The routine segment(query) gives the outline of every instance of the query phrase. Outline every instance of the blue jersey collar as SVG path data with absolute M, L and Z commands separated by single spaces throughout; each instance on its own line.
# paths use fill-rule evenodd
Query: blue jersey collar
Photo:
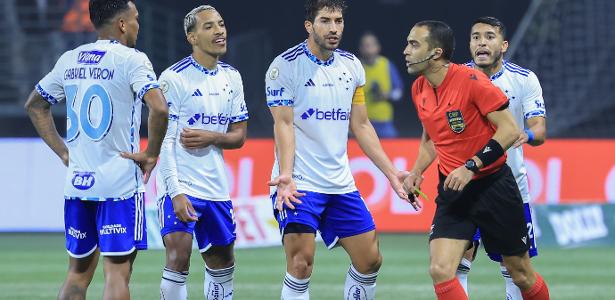
M 334 61 L 334 52 L 328 60 L 324 61 L 323 61 L 318 58 L 312 53 L 311 52 L 307 46 L 307 40 L 301 44 L 301 46 L 304 52 L 310 60 L 319 65 L 326 66 L 330 66 Z
M 213 70 L 209 70 L 203 66 L 198 63 L 193 57 L 194 56 L 190 55 L 189 58 L 191 64 L 200 71 L 208 75 L 215 76 L 218 72 L 218 66 Z

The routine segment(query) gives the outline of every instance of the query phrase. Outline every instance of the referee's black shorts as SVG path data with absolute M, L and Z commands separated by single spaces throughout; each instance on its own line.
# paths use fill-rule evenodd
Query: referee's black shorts
M 462 192 L 444 191 L 443 186 L 446 177 L 441 174 L 438 186 L 438 196 L 436 200 L 437 207 L 433 220 L 429 239 L 446 238 L 466 240 L 471 241 L 478 227 L 480 229 L 482 241 L 487 253 L 499 253 L 506 256 L 519 255 L 529 250 L 529 239 L 526 224 L 522 199 L 515 179 L 509 166 L 505 164 L 502 168 L 495 173 L 476 180 L 472 180 Z

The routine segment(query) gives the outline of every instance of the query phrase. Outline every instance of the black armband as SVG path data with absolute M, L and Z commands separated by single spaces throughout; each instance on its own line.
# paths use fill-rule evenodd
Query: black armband
M 501 157 L 503 156 L 505 152 L 501 145 L 494 139 L 490 139 L 486 145 L 480 150 L 475 154 L 483 163 L 482 168 L 483 168 L 497 161 Z

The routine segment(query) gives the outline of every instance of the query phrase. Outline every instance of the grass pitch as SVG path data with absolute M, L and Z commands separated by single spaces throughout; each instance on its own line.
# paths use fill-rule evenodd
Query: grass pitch
M 63 234 L 52 233 L 38 234 L 17 234 L 1 233 L 0 238 L 0 299 L 54 299 L 63 281 L 67 265 L 67 256 L 64 246 Z M 549 284 L 552 299 L 615 299 L 615 248 L 558 249 L 541 247 L 539 256 L 533 260 L 537 269 Z M 377 295 L 378 299 L 435 299 L 428 269 L 427 237 L 423 235 L 380 235 L 384 263 L 379 275 Z M 237 249 L 236 254 L 235 293 L 234 299 L 242 300 L 279 299 L 281 284 L 285 270 L 283 251 L 279 247 L 254 249 Z M 310 285 L 311 298 L 316 300 L 341 299 L 344 281 L 349 261 L 343 249 L 327 250 L 321 243 L 317 248 L 314 271 Z M 164 253 L 160 250 L 141 251 L 136 259 L 131 285 L 132 299 L 158 299 L 161 272 L 164 262 Z M 504 299 L 504 288 L 498 265 L 490 261 L 481 250 L 472 268 L 469 279 L 471 299 Z M 203 265 L 200 255 L 194 250 L 188 282 L 189 299 L 203 299 Z M 103 281 L 101 262 L 88 293 L 88 299 L 100 299 L 102 295 Z

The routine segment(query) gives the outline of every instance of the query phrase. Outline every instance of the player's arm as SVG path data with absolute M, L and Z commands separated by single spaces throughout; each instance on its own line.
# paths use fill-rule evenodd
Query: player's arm
M 525 87 L 527 91 L 522 100 L 522 105 L 527 128 L 520 134 L 520 136 L 513 146 L 516 147 L 520 146 L 525 143 L 535 146 L 542 145 L 546 139 L 546 110 L 541 87 L 537 77 L 533 72 L 529 73 Z
M 276 203 L 276 207 L 280 212 L 283 208 L 283 203 L 291 209 L 295 208 L 293 203 L 302 203 L 297 197 L 304 195 L 297 192 L 296 186 L 292 178 L 292 174 L 294 165 L 295 147 L 294 118 L 293 108 L 288 106 L 277 106 L 275 107 L 269 107 L 274 121 L 274 138 L 279 168 L 279 176 L 271 181 L 269 185 L 278 187 Z
M 242 80 L 238 72 L 230 73 L 233 77 L 233 84 L 237 85 L 233 87 L 234 93 L 232 103 L 232 108 L 229 127 L 225 133 L 194 129 L 185 128 L 181 134 L 181 141 L 184 147 L 191 149 L 202 148 L 212 145 L 224 149 L 237 149 L 242 147 L 245 142 L 247 134 L 247 121 L 249 117 L 246 104 L 245 103 Z
M 470 90 L 471 100 L 476 108 L 482 116 L 486 117 L 490 123 L 497 129 L 492 137 L 471 159 L 474 163 L 475 167 L 463 165 L 458 167 L 449 174 L 443 184 L 444 190 L 462 191 L 472 179 L 476 172 L 482 168 L 498 161 L 519 137 L 520 131 L 511 113 L 508 109 L 509 102 L 506 96 L 499 88 L 495 87 L 487 77 L 482 72 L 476 72 L 472 78 L 467 82 L 467 86 Z
M 546 118 L 541 116 L 533 117 L 527 120 L 526 119 L 527 128 L 519 133 L 519 135 L 517 139 L 514 143 L 512 147 L 516 148 L 526 143 L 532 146 L 537 146 L 541 145 L 545 142 L 546 138 Z
M 432 164 L 435 159 L 437 154 L 433 142 L 424 128 L 423 130 L 419 147 L 417 158 L 413 167 L 411 173 L 415 173 L 418 175 L 422 175 L 425 170 Z
M 184 147 L 190 149 L 198 149 L 207 147 L 212 145 L 224 149 L 237 149 L 242 147 L 246 139 L 247 133 L 247 121 L 235 123 L 230 124 L 226 133 L 215 132 L 207 130 L 184 128 L 181 133 L 180 140 Z
M 220 134 L 220 137 L 216 140 L 214 144 L 219 147 L 223 149 L 237 149 L 242 147 L 245 142 L 247 135 L 247 121 L 238 122 L 230 124 L 228 131 L 224 134 Z
M 471 158 L 476 163 L 476 171 L 495 162 L 505 154 L 506 150 L 512 146 L 519 136 L 519 130 L 515 121 L 510 111 L 506 108 L 488 113 L 486 118 L 497 128 L 492 138 Z M 459 191 L 463 190 L 475 174 L 472 170 L 468 169 L 464 164 L 450 173 L 447 177 L 443 186 L 445 190 L 450 190 Z
M 383 173 L 389 180 L 394 190 L 400 198 L 408 200 L 408 195 L 404 190 L 402 186 L 404 179 L 408 176 L 408 172 L 397 170 L 389 159 L 381 145 L 378 137 L 371 123 L 368 118 L 367 110 L 365 104 L 363 87 L 361 86 L 356 89 L 353 99 L 350 120 L 350 129 L 362 150 L 368 157 Z M 415 202 L 411 203 L 418 209 Z
M 33 90 L 30 95 L 25 105 L 25 108 L 36 130 L 44 141 L 61 159 L 64 165 L 68 167 L 69 159 L 69 154 L 68 149 L 58 132 L 55 125 L 51 111 L 51 104 L 44 99 L 36 90 Z
M 416 189 L 420 189 L 420 186 L 424 178 L 422 174 L 432 164 L 435 159 L 437 155 L 434 144 L 433 143 L 425 129 L 423 129 L 417 157 L 413 167 L 410 172 L 410 175 L 405 179 L 404 183 L 404 187 L 405 191 L 409 194 L 417 194 Z
M 144 177 L 144 182 L 148 183 L 151 172 L 157 163 L 163 139 L 167 130 L 168 116 L 168 110 L 166 102 L 159 88 L 154 88 L 147 91 L 143 96 L 143 100 L 147 105 L 149 110 L 148 123 L 148 145 L 145 151 L 138 153 L 121 152 L 122 157 L 134 160 L 138 165 L 143 173 Z
M 144 182 L 147 183 L 151 172 L 156 165 L 162 142 L 166 132 L 168 123 L 168 110 L 167 103 L 157 81 L 153 68 L 146 55 L 139 52 L 135 52 L 134 56 L 127 58 L 126 67 L 126 75 L 130 83 L 131 88 L 137 96 L 138 100 L 145 102 L 149 109 L 148 124 L 148 145 L 146 150 L 140 153 L 135 153 L 121 152 L 122 157 L 134 160 L 140 168 L 144 175 Z
M 474 156 L 472 158 L 476 163 L 479 169 L 486 165 L 484 159 L 489 164 L 498 159 L 507 150 L 511 147 L 519 135 L 520 131 L 510 111 L 506 107 L 506 109 L 494 111 L 486 115 L 489 121 L 489 122 L 497 128 L 492 138 L 485 147 L 484 147 Z M 500 148 L 490 146 L 494 146 L 493 141 L 497 142 Z M 488 146 L 491 150 L 486 151 Z
M 276 149 L 278 155 L 279 167 L 280 168 L 279 172 L 280 176 L 291 177 L 294 164 L 295 144 L 294 121 L 293 107 L 283 106 L 276 107 L 269 107 L 274 121 L 274 137 Z
M 165 136 L 162 143 L 159 163 L 158 166 L 158 179 L 157 183 L 162 182 L 165 192 L 171 199 L 174 212 L 178 219 L 184 222 L 190 222 L 197 221 L 196 213 L 190 201 L 180 188 L 178 177 L 176 154 L 177 148 L 177 139 L 179 124 L 179 113 L 182 107 L 183 97 L 185 93 L 181 87 L 181 80 L 175 77 L 173 71 L 166 71 L 162 73 L 160 80 L 169 112 L 168 124 Z
M 144 95 L 143 99 L 149 109 L 148 124 L 148 145 L 145 151 L 151 157 L 157 159 L 159 154 L 164 136 L 165 136 L 168 124 L 168 108 L 167 103 L 160 89 L 156 88 L 155 89 L 151 89 Z

